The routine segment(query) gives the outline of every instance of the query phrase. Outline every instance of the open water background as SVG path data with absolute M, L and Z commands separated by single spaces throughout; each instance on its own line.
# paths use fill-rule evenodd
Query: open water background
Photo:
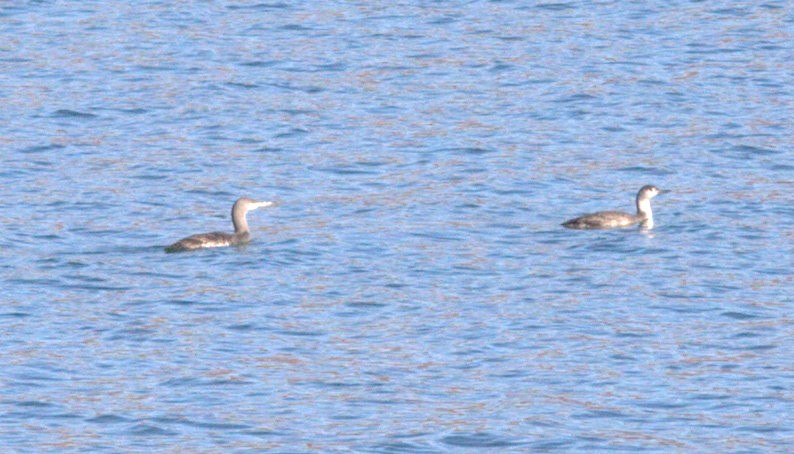
M 0 10 L 0 443 L 4 452 L 312 452 L 583 451 L 794 451 L 794 195 L 794 7 L 790 1 L 762 2 L 626 1 L 276 2 L 46 1 L 4 2 Z M 229 229 L 228 208 L 241 195 L 280 201 L 280 206 L 249 214 L 254 240 L 248 247 L 165 255 L 163 247 L 188 234 Z M 657 227 L 650 234 L 635 230 L 583 232 L 562 229 L 561 221 L 596 209 L 633 209 L 633 195 L 648 182 L 673 191 L 654 200 Z

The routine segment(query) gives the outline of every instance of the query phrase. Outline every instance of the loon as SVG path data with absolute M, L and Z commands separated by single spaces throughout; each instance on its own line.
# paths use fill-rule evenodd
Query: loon
M 573 229 L 599 229 L 620 228 L 640 224 L 643 228 L 652 229 L 654 225 L 653 215 L 651 207 L 650 200 L 657 195 L 670 192 L 666 190 L 661 190 L 652 185 L 645 185 L 639 191 L 636 197 L 636 201 L 637 215 L 615 211 L 603 211 L 585 215 L 564 222 L 562 226 Z
M 246 216 L 248 212 L 259 208 L 272 206 L 275 202 L 267 201 L 258 201 L 244 197 L 237 200 L 234 204 L 231 211 L 231 215 L 234 228 L 234 233 L 214 232 L 193 235 L 182 239 L 164 249 L 167 252 L 177 252 L 193 250 L 205 248 L 229 246 L 247 243 L 250 239 L 250 234 Z

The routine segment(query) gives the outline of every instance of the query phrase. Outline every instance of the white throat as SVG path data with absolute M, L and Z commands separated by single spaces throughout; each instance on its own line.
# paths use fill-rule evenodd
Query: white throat
M 654 225 L 653 214 L 649 197 L 637 200 L 637 215 L 643 219 L 642 226 L 646 228 L 653 228 Z

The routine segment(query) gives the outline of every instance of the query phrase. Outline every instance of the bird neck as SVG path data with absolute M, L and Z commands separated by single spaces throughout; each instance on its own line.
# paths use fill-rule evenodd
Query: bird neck
M 636 201 L 637 213 L 638 216 L 643 218 L 652 222 L 653 216 L 651 206 L 650 199 L 642 198 L 643 199 L 638 198 Z
M 239 234 L 248 233 L 249 229 L 246 217 L 247 213 L 246 209 L 235 204 L 232 210 L 232 220 L 235 230 L 235 234 Z

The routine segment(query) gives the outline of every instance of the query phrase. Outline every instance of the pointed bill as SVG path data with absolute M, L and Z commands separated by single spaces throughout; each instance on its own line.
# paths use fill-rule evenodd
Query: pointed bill
M 273 201 L 257 201 L 252 203 L 252 209 L 262 208 L 267 207 L 273 206 L 277 203 Z

